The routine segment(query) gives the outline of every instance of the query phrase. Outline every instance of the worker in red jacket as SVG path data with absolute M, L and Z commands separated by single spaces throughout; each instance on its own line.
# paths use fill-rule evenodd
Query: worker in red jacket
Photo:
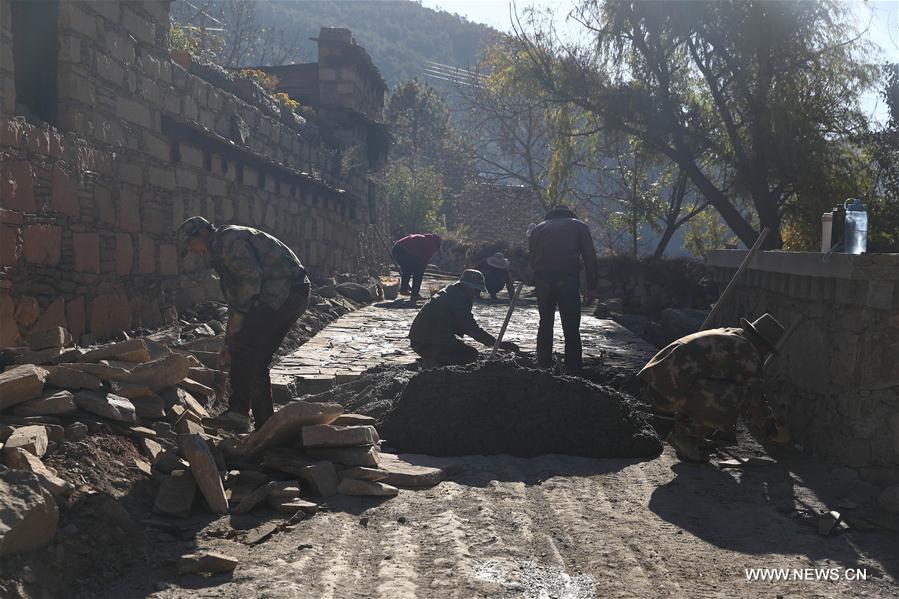
M 396 241 L 391 252 L 394 259 L 400 268 L 401 276 L 400 294 L 412 294 L 410 299 L 415 300 L 421 299 L 420 289 L 425 269 L 434 254 L 440 254 L 441 237 L 430 232 L 425 234 L 410 234 Z M 412 283 L 411 291 L 409 287 L 410 278 Z

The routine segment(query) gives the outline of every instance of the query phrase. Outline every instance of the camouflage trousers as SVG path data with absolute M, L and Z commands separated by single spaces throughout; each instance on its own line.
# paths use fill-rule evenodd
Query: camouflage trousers
M 713 379 L 696 379 L 688 393 L 676 396 L 662 395 L 650 386 L 645 385 L 647 399 L 659 412 L 673 415 L 680 430 L 693 437 L 703 438 L 716 431 L 729 431 L 734 428 L 741 415 L 745 418 L 747 425 L 753 433 L 767 434 L 774 421 L 770 408 L 765 400 L 761 389 L 737 384 L 732 381 Z

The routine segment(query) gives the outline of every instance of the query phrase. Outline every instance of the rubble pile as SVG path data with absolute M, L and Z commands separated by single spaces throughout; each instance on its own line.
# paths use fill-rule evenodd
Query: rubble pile
M 656 457 L 661 451 L 661 443 L 642 404 L 629 395 L 578 377 L 556 376 L 548 372 L 531 368 L 523 360 L 484 361 L 464 367 L 451 367 L 415 372 L 412 367 L 374 369 L 356 381 L 309 399 L 335 401 L 358 413 L 375 417 L 378 430 L 400 451 L 438 456 L 483 455 L 505 454 L 528 457 L 555 453 L 588 457 Z
M 155 332 L 137 330 L 141 336 L 92 347 L 78 347 L 66 329 L 58 327 L 28 335 L 22 347 L 0 349 L 0 547 L 0 557 L 31 551 L 56 540 L 54 558 L 64 551 L 57 528 L 68 527 L 67 541 L 88 514 L 76 513 L 85 500 L 101 494 L 113 504 L 128 500 L 135 484 L 145 481 L 151 486 L 149 501 L 131 502 L 138 512 L 150 509 L 160 516 L 185 517 L 203 508 L 218 514 L 243 512 L 262 504 L 292 514 L 313 514 L 318 505 L 299 497 L 345 494 L 394 495 L 397 488 L 384 482 L 392 472 L 378 468 L 378 438 L 369 418 L 342 416 L 342 408 L 315 422 L 326 427 L 313 430 L 307 453 L 302 450 L 302 431 L 292 419 L 286 423 L 295 436 L 281 437 L 282 429 L 274 428 L 278 442 L 266 442 L 267 451 L 252 456 L 241 450 L 242 441 L 203 426 L 205 420 L 225 407 L 228 374 L 216 369 L 227 323 L 227 306 L 217 302 L 207 302 L 182 312 L 177 323 Z M 289 334 L 280 353 L 286 353 L 338 317 L 377 297 L 377 290 L 349 281 L 332 281 L 320 289 L 310 297 L 310 307 Z M 270 431 L 290 414 L 290 410 L 258 432 Z M 364 466 L 354 462 L 356 452 L 370 455 Z M 433 469 L 420 472 L 426 478 L 435 476 Z M 402 462 L 393 469 L 408 475 Z M 335 451 L 333 460 L 321 457 Z M 282 468 L 268 468 L 266 460 Z
M 317 512 L 321 500 L 338 494 L 389 497 L 397 494 L 399 486 L 434 486 L 444 477 L 442 469 L 413 465 L 394 455 L 380 453 L 380 438 L 371 417 L 346 413 L 339 404 L 296 401 L 284 407 L 254 433 L 240 437 L 220 434 L 203 426 L 216 391 L 199 380 L 214 383 L 220 372 L 204 368 L 194 356 L 142 337 L 88 349 L 71 346 L 71 339 L 62 328 L 30 340 L 32 346 L 6 351 L 4 359 L 17 362 L 0 375 L 4 427 L 0 431 L 4 466 L 0 467 L 0 556 L 30 551 L 49 543 L 55 536 L 60 510 L 71 507 L 73 492 L 93 493 L 65 454 L 80 451 L 79 441 L 94 433 L 127 436 L 137 449 L 133 458 L 121 450 L 119 457 L 159 483 L 152 509 L 159 516 L 184 518 L 201 508 L 216 514 L 240 514 L 262 507 L 278 510 L 295 520 Z M 48 463 L 64 464 L 68 481 Z

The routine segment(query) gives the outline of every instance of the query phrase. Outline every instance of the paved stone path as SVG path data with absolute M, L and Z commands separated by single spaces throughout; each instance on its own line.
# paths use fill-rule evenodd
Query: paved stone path
M 407 336 L 412 321 L 423 303 L 414 304 L 404 299 L 378 303 L 350 313 L 333 322 L 295 352 L 286 356 L 272 370 L 273 387 L 283 389 L 296 378 L 300 390 L 306 393 L 316 393 L 353 379 L 369 368 L 383 364 L 404 364 L 413 362 L 418 358 L 410 348 Z M 592 317 L 592 308 L 584 307 L 581 329 L 585 357 L 603 356 L 608 365 L 636 369 L 654 354 L 654 348 L 613 321 Z M 518 344 L 524 352 L 534 353 L 539 319 L 535 299 L 528 296 L 532 289 L 525 286 L 504 338 Z M 497 335 L 508 310 L 508 301 L 476 301 L 473 314 L 484 329 Z M 561 322 L 556 314 L 554 350 L 561 353 L 563 349 Z M 437 289 L 448 281 L 430 280 L 430 287 Z M 478 346 L 484 352 L 490 352 L 489 348 Z

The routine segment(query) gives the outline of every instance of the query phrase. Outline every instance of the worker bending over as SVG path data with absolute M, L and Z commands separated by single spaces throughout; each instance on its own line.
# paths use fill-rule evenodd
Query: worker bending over
M 232 389 L 229 409 L 211 423 L 216 426 L 244 431 L 249 430 L 249 413 L 252 408 L 256 429 L 274 414 L 268 366 L 288 331 L 307 308 L 310 290 L 310 284 L 303 266 L 290 248 L 269 234 L 253 228 L 238 226 L 216 227 L 202 217 L 195 216 L 186 220 L 178 229 L 178 244 L 182 257 L 191 252 L 208 259 L 219 278 L 222 291 L 229 308 L 225 342 L 219 356 L 220 370 L 230 365 L 229 377 Z
M 777 352 L 776 345 L 785 328 L 770 314 L 764 314 L 753 323 L 741 318 L 741 328 L 718 328 L 699 332 L 680 338 L 659 351 L 636 376 L 644 385 L 645 395 L 657 410 L 675 416 L 675 426 L 668 440 L 681 460 L 704 462 L 710 457 L 704 446 L 706 437 L 716 431 L 727 432 L 735 426 L 741 412 L 747 416 L 749 429 L 761 439 L 776 442 L 786 442 L 789 434 L 775 420 L 763 392 L 763 364 L 767 355 Z
M 399 267 L 401 276 L 400 295 L 411 294 L 410 299 L 414 301 L 420 299 L 420 289 L 426 267 L 435 253 L 440 254 L 441 239 L 438 235 L 431 233 L 424 234 L 410 234 L 396 241 L 392 249 L 391 254 Z M 409 286 L 411 278 L 411 290 Z
M 497 294 L 505 286 L 510 298 L 514 297 L 514 285 L 510 271 L 510 263 L 500 251 L 496 253 L 478 263 L 476 269 L 482 272 L 485 278 L 485 284 L 487 292 L 493 300 L 497 300 Z

